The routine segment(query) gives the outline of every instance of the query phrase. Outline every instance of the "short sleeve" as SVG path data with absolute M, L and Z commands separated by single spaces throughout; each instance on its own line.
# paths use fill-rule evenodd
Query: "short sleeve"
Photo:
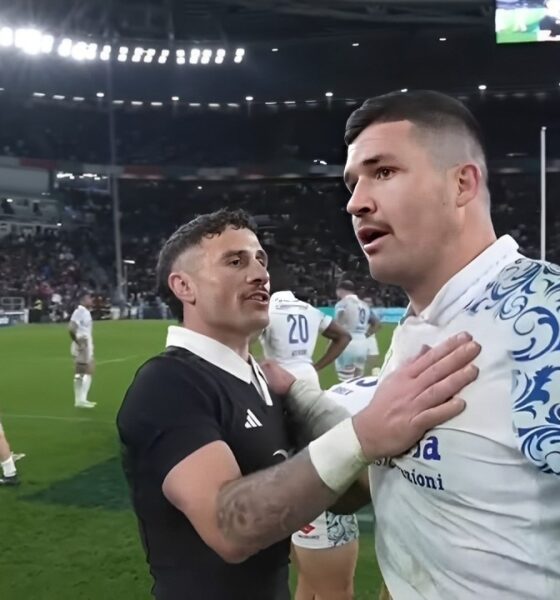
M 319 323 L 319 330 L 321 333 L 326 330 L 333 320 L 333 318 L 327 315 L 320 310 L 312 306 L 312 310 L 317 314 L 317 318 Z
M 512 354 L 516 367 L 513 373 L 512 407 L 514 428 L 520 449 L 526 458 L 542 471 L 560 476 L 560 268 L 553 265 L 542 264 L 540 274 L 534 278 L 524 295 L 524 307 L 513 321 L 513 330 L 515 342 Z
M 200 374 L 176 360 L 168 357 L 157 357 L 141 368 L 127 393 L 118 417 L 118 425 L 121 438 L 126 448 L 142 460 L 149 469 L 156 473 L 162 482 L 171 469 L 192 453 L 210 443 L 223 439 L 219 393 L 210 381 L 206 382 Z
M 72 314 L 69 321 L 77 324 L 79 324 L 80 320 L 79 317 L 79 310 L 77 309 L 75 309 Z

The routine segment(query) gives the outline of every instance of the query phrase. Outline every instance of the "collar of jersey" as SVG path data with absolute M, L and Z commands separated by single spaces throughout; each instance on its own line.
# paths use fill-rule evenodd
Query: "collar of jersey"
M 444 326 L 450 321 L 484 290 L 488 283 L 508 264 L 513 262 L 522 256 L 518 251 L 518 245 L 510 235 L 504 235 L 457 273 L 439 290 L 431 304 L 422 311 L 418 316 L 414 315 L 410 305 L 402 321 L 410 319 L 429 323 L 436 326 Z
M 253 368 L 265 379 L 258 365 L 251 355 L 248 362 L 244 361 L 241 357 L 230 348 L 219 342 L 209 337 L 180 326 L 169 326 L 166 343 L 166 347 L 172 346 L 183 348 L 191 352 L 248 384 L 252 382 L 251 372 Z
M 299 300 L 295 296 L 291 291 L 286 290 L 284 291 L 280 291 L 273 293 L 270 299 L 272 304 L 274 302 L 293 302 Z

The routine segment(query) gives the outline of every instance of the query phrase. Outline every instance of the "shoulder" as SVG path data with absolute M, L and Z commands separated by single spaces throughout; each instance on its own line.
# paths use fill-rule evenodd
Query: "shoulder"
M 477 302 L 482 310 L 492 310 L 495 318 L 508 328 L 504 343 L 512 361 L 512 418 L 519 447 L 527 459 L 544 472 L 560 474 L 560 267 L 550 263 L 522 258 L 504 269 L 488 289 L 482 302 Z

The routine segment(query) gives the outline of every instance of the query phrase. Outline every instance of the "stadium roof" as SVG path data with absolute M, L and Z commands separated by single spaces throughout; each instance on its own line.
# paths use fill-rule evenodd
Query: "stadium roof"
M 374 27 L 427 25 L 470 26 L 487 26 L 492 19 L 494 2 L 489 0 L 209 0 L 73 0 L 18 0 L 0 11 L 1 19 L 14 25 L 31 23 L 67 34 L 83 34 L 134 39 L 219 41 L 244 43 L 298 40 L 305 38 L 329 38 L 371 33 Z

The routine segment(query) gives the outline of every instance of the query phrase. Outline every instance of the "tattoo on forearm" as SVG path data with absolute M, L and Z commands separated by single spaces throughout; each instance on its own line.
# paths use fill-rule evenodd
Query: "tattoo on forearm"
M 232 541 L 257 549 L 264 548 L 287 537 L 312 520 L 335 501 L 337 495 L 322 482 L 311 463 L 307 449 L 293 458 L 281 464 L 226 484 L 222 489 L 218 497 L 218 525 L 224 536 Z

